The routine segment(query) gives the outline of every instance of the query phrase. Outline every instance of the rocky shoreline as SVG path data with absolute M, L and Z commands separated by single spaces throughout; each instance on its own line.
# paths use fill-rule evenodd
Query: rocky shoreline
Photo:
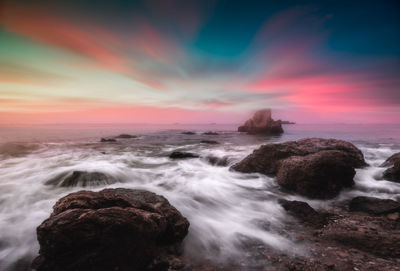
M 33 263 L 33 268 L 38 271 L 57 270 L 180 270 L 188 271 L 263 270 L 397 270 L 400 265 L 400 203 L 394 200 L 365 197 L 356 197 L 349 201 L 339 202 L 333 207 L 325 209 L 314 209 L 307 202 L 276 199 L 289 216 L 288 222 L 283 225 L 282 233 L 297 245 L 304 247 L 304 251 L 295 254 L 276 250 L 255 239 L 246 240 L 242 258 L 233 259 L 229 263 L 218 263 L 192 258 L 182 253 L 182 242 L 190 229 L 188 220 L 162 196 L 147 191 L 116 188 L 103 190 L 99 192 L 82 191 L 70 194 L 57 202 L 50 217 L 38 227 L 37 234 L 40 246 L 40 254 Z M 355 169 L 367 166 L 362 152 L 349 142 L 332 139 L 309 138 L 303 140 L 264 145 L 230 168 L 234 171 L 245 173 L 255 172 L 276 177 L 281 190 L 313 199 L 333 199 L 344 189 L 353 189 Z M 63 179 L 65 185 L 89 182 L 91 178 L 102 179 L 106 177 L 93 174 L 84 174 L 80 172 Z M 400 154 L 395 154 L 382 165 L 394 178 L 386 178 L 387 174 L 383 174 L 384 179 L 396 181 Z M 171 154 L 171 159 L 198 158 L 195 154 L 176 152 Z

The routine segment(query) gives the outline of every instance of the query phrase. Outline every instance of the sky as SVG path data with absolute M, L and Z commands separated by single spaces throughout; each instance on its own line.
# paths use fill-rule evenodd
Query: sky
M 113 1 L 97 0 L 63 1 L 55 0 L 17 1 L 1 0 L 0 5 L 0 124 L 35 123 L 239 123 L 257 109 L 272 108 L 274 117 L 304 123 L 400 123 L 400 1 L 303 1 L 171 0 Z

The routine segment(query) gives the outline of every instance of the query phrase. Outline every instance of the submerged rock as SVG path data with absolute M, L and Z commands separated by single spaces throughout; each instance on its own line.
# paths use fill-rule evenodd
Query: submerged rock
M 384 171 L 383 174 L 383 178 L 389 181 L 396 182 L 400 183 L 400 153 L 396 153 L 387 159 L 381 166 L 382 167 L 390 167 Z
M 100 142 L 116 142 L 116 139 L 108 138 L 101 138 Z
M 184 131 L 186 132 L 182 132 L 181 134 L 190 135 L 194 135 L 197 133 L 190 131 Z
M 137 136 L 128 134 L 121 134 L 117 136 L 114 138 L 128 139 L 133 138 L 137 138 Z
M 61 174 L 52 179 L 49 180 L 44 184 L 49 185 L 54 185 L 64 187 L 72 187 L 79 186 L 83 187 L 90 186 L 96 186 L 110 184 L 118 182 L 119 180 L 109 175 L 99 172 L 74 171 L 70 174 L 69 172 Z
M 270 109 L 265 109 L 256 112 L 251 119 L 247 120 L 244 125 L 238 127 L 238 132 L 246 132 L 252 134 L 280 134 L 284 132 L 283 130 L 281 121 L 276 121 L 272 119 L 272 114 Z
M 297 141 L 292 141 L 276 144 L 271 144 L 263 145 L 240 162 L 231 167 L 232 169 L 244 173 L 251 173 L 256 172 L 272 176 L 277 176 L 278 182 L 284 188 L 312 198 L 331 198 L 337 195 L 343 187 L 351 187 L 353 184 L 353 178 L 355 173 L 354 168 L 362 167 L 366 165 L 362 152 L 352 144 L 343 140 L 314 138 L 310 138 Z
M 218 166 L 227 166 L 229 161 L 228 162 L 228 157 L 221 157 L 210 156 L 206 157 L 206 159 L 211 165 Z
M 321 214 L 314 210 L 310 205 L 305 202 L 299 201 L 290 201 L 282 199 L 280 199 L 279 204 L 290 214 L 298 219 L 302 222 L 313 227 L 322 227 L 327 221 L 327 215 L 325 214 Z
M 204 132 L 203 135 L 220 135 L 216 132 L 208 131 L 209 132 Z
M 360 196 L 352 199 L 349 205 L 350 211 L 357 212 L 363 212 L 374 215 L 384 215 L 393 213 L 400 212 L 400 203 L 396 201 L 389 199 L 382 199 L 371 197 Z
M 179 159 L 194 158 L 198 158 L 199 156 L 195 154 L 188 152 L 175 151 L 173 152 L 169 155 L 169 158 L 174 159 Z
M 79 271 L 94 270 L 120 270 L 133 271 L 150 270 L 150 266 L 155 270 L 167 270 L 169 265 L 163 258 L 178 251 L 180 244 L 188 232 L 189 222 L 163 197 L 147 191 L 117 188 L 119 189 L 106 189 L 99 192 L 81 191 L 68 195 L 57 202 L 53 208 L 53 213 L 37 229 L 37 235 L 40 246 L 39 256 L 35 260 L 32 266 L 37 271 L 56 271 L 75 270 Z
M 219 142 L 212 140 L 201 140 L 200 143 L 209 144 L 219 144 Z

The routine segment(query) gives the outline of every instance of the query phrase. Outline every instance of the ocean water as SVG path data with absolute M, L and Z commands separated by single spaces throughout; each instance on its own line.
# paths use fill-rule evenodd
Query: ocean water
M 277 202 L 277 198 L 296 199 L 306 201 L 315 208 L 327 208 L 357 195 L 366 195 L 384 198 L 400 199 L 400 184 L 378 180 L 385 169 L 378 166 L 392 154 L 400 151 L 400 127 L 392 125 L 346 125 L 342 124 L 328 125 L 284 125 L 285 133 L 281 136 L 259 136 L 236 133 L 236 125 L 91 125 L 0 126 L 0 270 L 28 270 L 29 263 L 37 255 L 39 247 L 36 238 L 36 227 L 49 216 L 56 201 L 67 194 L 84 189 L 80 187 L 61 187 L 45 183 L 52 178 L 77 170 L 103 172 L 120 180 L 114 184 L 83 188 L 96 191 L 106 188 L 124 187 L 145 189 L 165 196 L 191 223 L 189 234 L 184 242 L 184 253 L 206 259 L 225 261 L 243 254 L 246 240 L 256 240 L 283 252 L 302 254 L 307 253 L 307 247 L 293 244 L 289 233 L 282 233 L 282 225 L 291 220 Z M 343 139 L 353 143 L 362 150 L 370 167 L 357 170 L 355 188 L 342 192 L 337 198 L 327 201 L 311 200 L 281 191 L 274 178 L 258 174 L 244 174 L 230 171 L 229 167 L 263 144 L 295 140 L 308 137 L 317 137 Z M 196 159 L 172 160 L 167 157 L 174 150 L 194 152 L 202 157 Z M 116 136 L 122 132 L 139 136 L 132 139 L 120 139 L 115 143 L 101 143 L 99 138 Z M 210 156 L 228 162 L 223 166 L 213 165 L 209 162 Z M 199 143 L 203 139 L 216 140 L 221 144 L 213 145 Z M 196 135 L 183 135 L 182 131 L 195 131 Z M 207 131 L 216 131 L 219 135 L 203 135 Z

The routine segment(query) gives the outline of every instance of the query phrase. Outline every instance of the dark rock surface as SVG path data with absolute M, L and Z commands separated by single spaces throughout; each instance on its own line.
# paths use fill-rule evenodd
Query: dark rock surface
M 83 187 L 90 186 L 96 186 L 110 184 L 115 183 L 119 181 L 118 179 L 106 174 L 99 172 L 74 171 L 73 171 L 72 174 L 68 172 L 59 175 L 52 179 L 49 180 L 44 184 L 49 185 L 54 185 L 64 187 L 72 187 L 79 186 Z
M 296 141 L 292 141 L 276 144 L 263 145 L 240 162 L 232 166 L 232 169 L 244 173 L 251 173 L 256 172 L 272 176 L 277 175 L 278 183 L 284 188 L 312 198 L 331 198 L 337 195 L 342 188 L 353 186 L 353 178 L 355 173 L 354 168 L 362 167 L 366 165 L 362 152 L 352 144 L 341 140 L 316 138 L 309 138 Z
M 238 132 L 246 132 L 252 134 L 280 134 L 284 132 L 282 126 L 281 120 L 276 121 L 272 119 L 272 114 L 270 109 L 263 109 L 265 110 L 260 110 L 255 113 L 252 118 L 246 121 L 244 125 L 238 127 Z
M 200 143 L 209 144 L 219 144 L 219 142 L 212 140 L 201 140 Z
M 169 158 L 174 159 L 179 159 L 194 158 L 198 158 L 199 156 L 195 154 L 188 152 L 175 151 L 173 152 L 169 155 Z
M 280 199 L 279 204 L 290 214 L 300 220 L 300 221 L 309 225 L 316 228 L 321 227 L 327 223 L 327 214 L 322 214 L 313 209 L 310 205 L 305 202 L 299 201 L 290 201 L 282 199 Z
M 384 171 L 383 174 L 383 178 L 389 181 L 396 182 L 400 183 L 400 153 L 396 153 L 387 159 L 381 166 L 382 167 L 390 167 Z
M 355 176 L 355 171 L 348 161 L 347 156 L 340 151 L 323 151 L 305 156 L 293 156 L 284 160 L 280 165 L 277 175 L 278 184 L 282 187 L 286 189 L 311 198 L 318 198 L 322 199 L 336 197 L 343 188 L 350 187 L 354 185 L 353 177 Z
M 218 166 L 227 166 L 229 161 L 228 162 L 228 157 L 221 157 L 210 156 L 206 157 L 206 159 L 211 165 Z
M 121 134 L 115 137 L 116 138 L 124 139 L 137 138 L 137 136 L 128 134 Z
M 349 207 L 350 211 L 357 212 L 364 212 L 373 215 L 383 215 L 398 212 L 400 212 L 400 203 L 396 201 L 389 199 L 379 199 L 379 198 L 359 196 L 354 198 L 350 202 Z
M 204 132 L 203 135 L 220 135 L 216 132 L 208 131 L 209 132 Z
M 124 271 L 159 270 L 168 270 L 169 263 L 162 258 L 178 251 L 181 242 L 188 232 L 189 222 L 163 197 L 147 191 L 117 188 L 119 189 L 106 189 L 99 192 L 81 191 L 69 195 L 59 200 L 53 208 L 53 213 L 37 229 L 37 235 L 40 246 L 39 256 L 35 259 L 33 266 L 37 271 L 100 270 L 120 270 Z
M 190 131 L 184 131 L 186 132 L 182 132 L 181 134 L 190 135 L 194 135 L 197 133 Z
M 101 140 L 99 141 L 104 142 L 117 142 L 116 139 L 110 138 L 101 138 Z

